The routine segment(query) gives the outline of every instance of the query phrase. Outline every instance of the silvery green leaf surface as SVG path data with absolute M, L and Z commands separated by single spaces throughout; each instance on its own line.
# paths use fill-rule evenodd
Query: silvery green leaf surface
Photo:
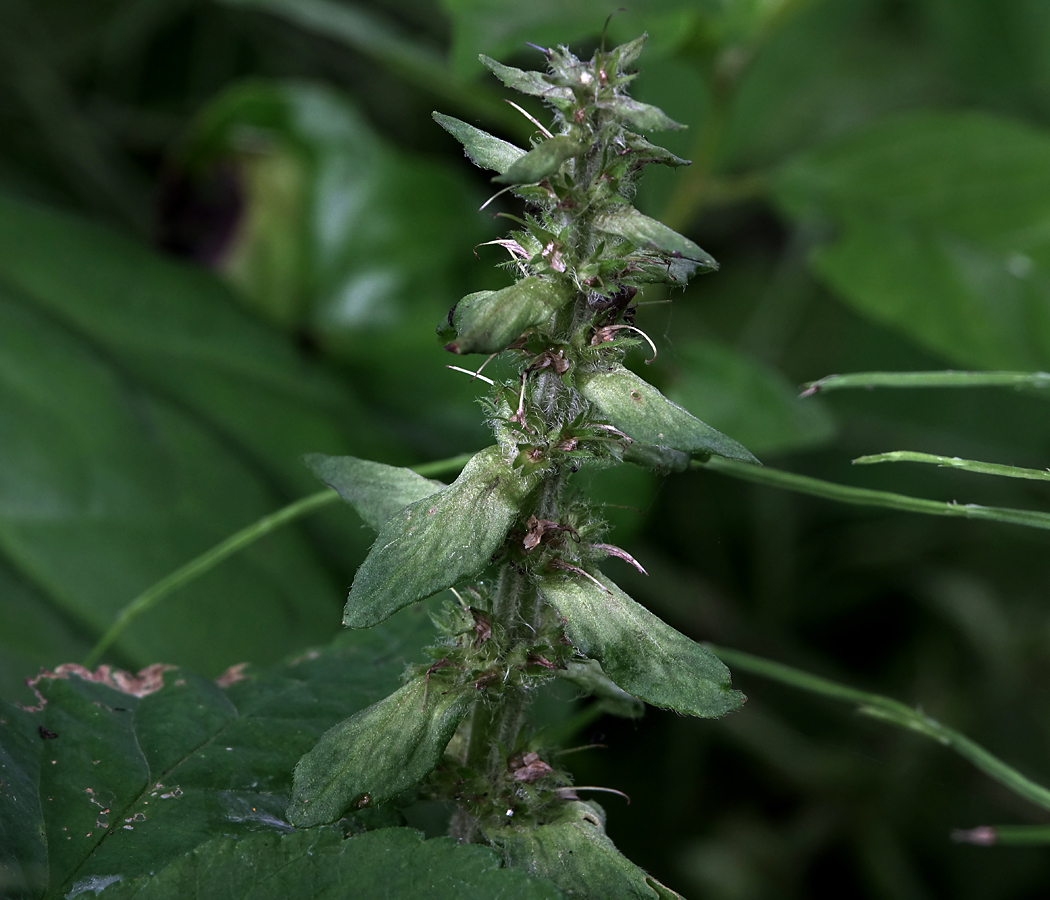
M 729 670 L 710 652 L 670 626 L 632 599 L 601 573 L 596 575 L 597 583 L 581 576 L 556 574 L 540 576 L 537 583 L 542 595 L 566 620 L 566 631 L 576 648 L 585 655 L 599 661 L 606 675 L 621 688 L 650 704 L 701 717 L 717 717 L 738 708 L 746 699 L 731 687 Z
M 554 85 L 546 80 L 540 72 L 523 70 L 503 64 L 481 53 L 479 60 L 507 86 L 522 93 L 547 99 L 574 100 L 574 95 L 570 88 Z
M 336 491 L 347 503 L 351 504 L 367 525 L 378 531 L 393 514 L 411 503 L 429 496 L 447 486 L 441 482 L 426 478 L 407 468 L 392 466 L 348 456 L 330 456 L 314 453 L 303 457 L 304 464 L 324 483 Z
M 451 323 L 457 337 L 445 347 L 454 353 L 494 353 L 503 350 L 528 328 L 544 324 L 554 312 L 571 299 L 574 291 L 569 283 L 536 276 L 529 276 L 502 290 L 477 292 L 466 297 L 456 306 Z
M 557 900 L 565 895 L 551 882 L 531 877 L 519 870 L 501 868 L 499 854 L 480 845 L 460 845 L 448 837 L 424 841 L 420 831 L 390 827 L 346 837 L 338 828 L 322 828 L 282 835 L 270 834 L 215 838 L 151 876 L 113 883 L 103 891 L 105 898 L 115 900 L 282 900 L 299 897 L 314 900 L 453 900 Z
M 634 127 L 644 131 L 657 130 L 680 130 L 687 127 L 672 119 L 657 107 L 625 97 L 618 97 L 602 104 L 602 106 L 624 119 Z
M 693 416 L 686 410 L 669 400 L 660 392 L 625 367 L 618 365 L 610 370 L 594 372 L 578 379 L 581 393 L 617 428 L 638 442 L 669 448 L 694 455 L 713 455 L 758 464 L 757 460 L 746 448 Z
M 623 457 L 624 461 L 655 471 L 660 474 L 668 474 L 687 471 L 690 467 L 691 459 L 690 454 L 664 446 L 646 443 L 636 440 L 623 449 Z
M 418 677 L 384 699 L 331 728 L 295 767 L 293 794 L 287 815 L 292 824 L 302 828 L 331 823 L 356 809 L 383 803 L 414 786 L 434 769 L 462 719 L 476 698 L 472 689 L 448 690 L 448 684 L 436 675 L 430 678 Z
M 576 800 L 565 805 L 553 821 L 535 828 L 493 830 L 487 836 L 501 849 L 509 864 L 525 870 L 531 875 L 550 879 L 574 898 L 582 900 L 682 900 L 681 895 L 662 884 L 620 853 L 604 831 L 604 815 L 598 805 Z
M 534 483 L 535 475 L 526 478 L 512 468 L 498 447 L 489 447 L 473 457 L 453 484 L 396 512 L 382 528 L 373 547 L 357 573 L 344 609 L 344 624 L 354 628 L 366 628 L 382 621 L 403 607 L 452 586 L 481 572 L 502 544 L 519 511 L 519 503 Z
M 420 608 L 401 615 L 396 627 L 344 633 L 333 644 L 269 669 L 234 666 L 217 683 L 174 667 L 152 666 L 134 675 L 104 666 L 93 672 L 77 666 L 60 667 L 35 680 L 36 705 L 29 710 L 4 702 L 0 708 L 0 895 L 15 898 L 57 900 L 119 876 L 128 881 L 160 870 L 210 838 L 227 835 L 239 838 L 255 833 L 284 834 L 293 829 L 284 817 L 295 763 L 333 724 L 377 701 L 395 685 L 408 659 L 414 658 L 430 635 L 429 619 Z
M 518 160 L 526 155 L 526 151 L 458 119 L 435 111 L 432 115 L 434 120 L 459 141 L 464 147 L 464 152 L 471 161 L 480 167 L 496 171 L 502 175 Z
M 627 204 L 613 204 L 595 216 L 594 225 L 600 231 L 628 240 L 640 248 L 657 250 L 674 255 L 676 254 L 699 263 L 703 271 L 712 271 L 718 269 L 718 263 L 705 251 L 693 242 L 660 222 L 644 215 Z
M 520 185 L 534 184 L 557 172 L 563 164 L 584 151 L 586 147 L 567 135 L 557 135 L 543 141 L 515 162 L 502 174 L 492 179 L 495 184 Z

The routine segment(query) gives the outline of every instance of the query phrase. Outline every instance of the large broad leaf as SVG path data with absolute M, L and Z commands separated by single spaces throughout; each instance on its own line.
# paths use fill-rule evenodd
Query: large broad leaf
M 454 309 L 452 324 L 456 338 L 445 346 L 447 350 L 457 353 L 495 353 L 503 350 L 527 329 L 546 323 L 554 312 L 570 300 L 574 293 L 571 284 L 537 276 L 530 276 L 502 290 L 477 292 L 462 299 Z
M 487 239 L 493 227 L 477 213 L 478 200 L 460 164 L 447 165 L 403 150 L 380 135 L 348 96 L 321 85 L 290 81 L 243 83 L 222 94 L 202 113 L 181 156 L 189 171 L 233 172 L 244 193 L 244 210 L 232 240 L 214 263 L 246 302 L 260 315 L 351 363 L 358 371 L 367 370 L 369 401 L 383 404 L 418 423 L 420 433 L 439 436 L 446 448 L 427 447 L 435 455 L 481 439 L 482 429 L 460 411 L 472 400 L 472 387 L 465 379 L 430 377 L 443 366 L 442 353 L 423 322 L 439 320 L 467 280 L 472 257 L 465 249 Z M 297 449 L 333 452 L 331 447 L 315 442 Z M 344 7 L 328 4 L 338 18 Z
M 738 351 L 710 341 L 693 341 L 676 346 L 675 355 L 677 373 L 667 394 L 671 400 L 692 411 L 705 422 L 722 432 L 733 434 L 756 455 L 814 446 L 831 438 L 835 427 L 824 407 L 810 399 L 800 400 L 798 389 L 780 374 Z
M 928 114 L 895 120 L 798 158 L 781 170 L 776 182 L 777 199 L 790 214 L 801 219 L 830 219 L 840 227 L 839 236 L 817 252 L 814 265 L 840 296 L 865 314 L 892 326 L 956 363 L 978 367 L 1044 368 L 1050 365 L 1048 298 L 1050 294 L 1050 175 L 1050 133 L 982 114 Z
M 709 651 L 665 623 L 627 595 L 610 580 L 601 575 L 595 576 L 599 583 L 577 576 L 547 575 L 537 581 L 544 598 L 566 619 L 566 630 L 575 647 L 586 656 L 597 659 L 610 679 L 620 687 L 654 706 L 670 708 L 686 714 L 707 717 L 721 716 L 744 703 L 744 696 L 731 688 L 729 670 Z
M 751 463 L 758 462 L 746 448 L 693 416 L 625 367 L 618 365 L 610 370 L 593 372 L 579 379 L 580 391 L 613 425 L 638 442 L 693 455 L 714 455 Z
M 522 868 L 532 875 L 550 879 L 572 896 L 584 900 L 682 900 L 681 895 L 662 884 L 621 854 L 606 834 L 604 828 L 604 815 L 598 805 L 579 801 L 565 804 L 554 820 L 538 827 L 517 829 L 510 827 L 492 831 L 487 836 L 502 850 L 510 865 Z
M 336 457 L 319 454 L 309 454 L 304 457 L 304 463 L 322 481 L 337 492 L 344 500 L 352 505 L 367 525 L 378 531 L 392 515 L 411 503 L 429 496 L 447 486 L 441 482 L 426 478 L 407 468 L 392 466 L 348 456 Z
M 251 897 L 255 900 L 284 900 L 301 897 L 313 900 L 394 900 L 534 900 L 556 900 L 564 895 L 554 884 L 516 869 L 502 869 L 498 852 L 476 845 L 460 845 L 448 837 L 423 841 L 421 833 L 405 828 L 386 828 L 346 838 L 336 828 L 325 828 L 285 835 L 259 834 L 237 838 L 216 838 L 152 876 L 116 884 L 105 891 L 106 900 L 228 900 Z
M 170 667 L 154 666 L 134 676 L 103 667 L 96 672 L 66 666 L 35 681 L 40 707 L 29 711 L 4 703 L 0 715 L 0 876 L 5 897 L 58 898 L 101 885 L 116 875 L 128 880 L 158 871 L 211 837 L 257 833 L 286 834 L 294 829 L 285 819 L 294 763 L 334 723 L 376 701 L 395 684 L 407 658 L 417 654 L 429 630 L 426 616 L 412 612 L 400 617 L 396 628 L 347 633 L 331 646 L 269 670 L 235 667 L 216 683 Z
M 40 309 L 35 297 L 5 287 L 0 273 L 0 559 L 20 587 L 5 594 L 2 603 L 17 627 L 0 629 L 0 642 L 31 663 L 21 676 L 58 662 L 69 630 L 93 637 L 108 627 L 119 610 L 140 592 L 187 561 L 281 504 L 264 473 L 251 465 L 209 421 L 189 383 L 181 397 L 171 397 L 128 372 L 130 350 L 107 349 Z M 117 649 L 138 664 L 160 658 L 216 673 L 230 657 L 263 662 L 329 634 L 335 584 L 295 530 L 274 535 L 152 611 L 122 635 Z M 194 292 L 180 293 L 180 268 L 161 265 L 153 272 L 148 253 L 133 254 L 140 270 L 115 272 L 113 291 L 134 291 L 136 282 L 154 274 L 171 279 L 156 291 L 196 307 Z M 87 288 L 100 267 L 83 260 L 83 282 L 62 299 L 102 311 L 92 328 L 106 332 L 105 307 Z M 192 347 L 192 334 L 157 323 L 173 351 L 182 340 Z M 237 397 L 238 376 L 225 381 L 227 397 Z M 153 321 L 168 324 L 161 297 Z M 351 530 L 346 539 L 350 548 L 362 540 Z M 282 422 L 281 403 L 275 400 L 273 418 Z M 260 342 L 279 353 L 281 342 Z M 215 284 L 191 275 L 190 284 Z M 323 414 L 314 423 L 328 429 Z M 51 625 L 58 625 L 52 647 Z
M 330 729 L 296 766 L 293 796 L 288 811 L 288 819 L 299 828 L 334 822 L 349 811 L 386 802 L 417 784 L 436 767 L 459 724 L 476 698 L 472 689 L 449 690 L 450 684 L 438 674 L 431 677 L 418 677 L 391 695 Z
M 522 499 L 535 482 L 536 474 L 526 477 L 511 467 L 499 447 L 489 447 L 473 457 L 453 484 L 400 510 L 384 524 L 371 551 L 356 574 L 344 611 L 344 624 L 359 629 L 376 624 L 402 608 L 479 573 L 502 544 L 518 513 Z

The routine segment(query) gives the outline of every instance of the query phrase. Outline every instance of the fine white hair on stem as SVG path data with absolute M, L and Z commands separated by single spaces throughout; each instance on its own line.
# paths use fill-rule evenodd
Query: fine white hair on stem
M 486 376 L 480 374 L 480 370 L 476 371 L 472 371 L 455 365 L 446 365 L 446 368 L 465 374 L 472 376 L 472 379 L 479 379 L 491 385 L 495 385 L 494 381 Z
M 645 332 L 635 326 L 627 324 L 619 324 L 617 325 L 609 326 L 607 330 L 611 331 L 625 329 L 635 332 L 641 336 L 649 345 L 652 350 L 653 356 L 649 359 L 645 360 L 646 365 L 652 363 L 656 358 L 658 354 L 657 349 L 654 343 Z
M 524 116 L 539 129 L 544 136 L 549 139 L 555 136 L 533 116 L 516 103 L 506 98 L 505 101 Z
M 492 202 L 501 195 L 513 189 L 517 185 L 511 185 L 500 190 L 493 195 L 479 208 L 479 212 L 483 210 Z

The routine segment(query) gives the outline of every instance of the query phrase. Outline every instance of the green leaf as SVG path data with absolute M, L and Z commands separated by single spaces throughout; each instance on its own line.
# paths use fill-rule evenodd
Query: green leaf
M 958 363 L 986 368 L 1047 368 L 1050 362 L 1050 242 L 1044 225 L 1050 215 L 1050 176 L 1044 163 L 1050 153 L 1050 132 L 978 113 L 930 113 L 899 118 L 801 156 L 781 169 L 775 183 L 777 200 L 790 215 L 803 220 L 831 220 L 841 227 L 838 236 L 816 252 L 814 263 L 819 274 L 849 303 L 870 317 L 897 328 L 922 345 Z
M 399 609 L 479 574 L 502 544 L 519 511 L 520 503 L 538 476 L 524 477 L 505 460 L 499 447 L 490 447 L 473 457 L 453 484 L 411 504 L 392 516 L 382 528 L 371 551 L 356 574 L 344 611 L 344 625 L 364 629 L 382 621 Z
M 258 900 L 284 900 L 301 897 L 313 900 L 391 900 L 492 900 L 556 900 L 564 895 L 554 884 L 512 869 L 502 869 L 497 852 L 478 845 L 460 845 L 448 837 L 424 841 L 421 833 L 408 828 L 386 828 L 346 838 L 335 827 L 285 835 L 257 834 L 239 838 L 215 838 L 152 876 L 119 883 L 105 890 L 107 900 L 230 900 L 249 896 Z
M 522 93 L 547 99 L 574 101 L 574 95 L 570 88 L 551 84 L 540 72 L 532 71 L 526 71 L 505 65 L 481 53 L 479 58 L 484 66 L 494 74 L 508 87 Z
M 449 683 L 436 674 L 428 678 L 421 676 L 406 684 L 393 694 L 332 728 L 296 765 L 292 799 L 288 809 L 288 819 L 299 828 L 332 823 L 349 811 L 383 803 L 414 786 L 436 767 L 459 724 L 476 698 L 473 691 L 449 689 Z
M 720 431 L 733 434 L 754 453 L 764 454 L 814 446 L 830 439 L 834 432 L 834 425 L 824 406 L 799 398 L 797 388 L 777 372 L 729 347 L 707 341 L 692 341 L 676 347 L 676 361 L 680 367 L 671 388 L 667 392 L 670 399 L 695 412 L 697 416 Z
M 491 179 L 495 183 L 514 185 L 534 184 L 557 172 L 564 163 L 580 154 L 585 148 L 581 143 L 568 135 L 557 135 L 543 141 L 515 162 L 503 173 Z
M 612 204 L 595 216 L 594 225 L 600 231 L 628 240 L 639 248 L 655 250 L 682 257 L 697 262 L 701 271 L 715 271 L 719 264 L 699 246 L 657 220 L 649 218 L 626 204 Z
M 579 379 L 580 392 L 616 427 L 636 441 L 695 455 L 713 455 L 758 464 L 758 460 L 744 447 L 693 416 L 628 369 L 618 365 L 610 370 L 591 373 Z
M 551 575 L 539 577 L 538 586 L 544 597 L 566 620 L 566 630 L 575 647 L 584 655 L 598 660 L 608 677 L 621 688 L 652 705 L 702 717 L 717 717 L 737 708 L 745 701 L 743 695 L 731 689 L 729 671 L 713 654 L 664 622 L 628 596 L 610 580 L 598 573 L 598 584 L 579 576 Z
M 336 491 L 347 503 L 351 504 L 368 526 L 378 531 L 389 518 L 409 504 L 426 497 L 447 486 L 440 482 L 422 477 L 410 469 L 392 466 L 348 456 L 337 457 L 320 454 L 308 454 L 302 458 L 308 468 L 324 483 Z
M 664 164 L 676 168 L 691 165 L 690 161 L 677 156 L 666 149 L 653 144 L 642 136 L 626 132 L 624 136 L 624 140 L 630 150 L 646 161 Z
M 622 855 L 605 833 L 603 812 L 597 804 L 577 801 L 566 803 L 552 821 L 534 828 L 492 830 L 487 835 L 503 852 L 509 865 L 523 869 L 531 875 L 550 879 L 572 896 L 581 900 L 682 900 L 681 895 L 665 886 Z
M 284 818 L 295 762 L 331 725 L 376 701 L 395 684 L 408 656 L 416 655 L 429 632 L 427 617 L 413 612 L 401 617 L 398 628 L 347 633 L 330 646 L 268 670 L 235 666 L 217 683 L 169 667 L 153 666 L 135 676 L 105 667 L 93 672 L 72 665 L 47 673 L 33 683 L 41 705 L 30 711 L 3 702 L 0 708 L 0 868 L 6 896 L 57 898 L 117 875 L 129 880 L 159 870 L 210 838 L 225 835 L 242 837 L 254 832 L 284 833 L 293 830 Z
M 604 672 L 598 662 L 592 659 L 570 660 L 565 671 L 559 673 L 562 677 L 571 682 L 589 695 L 594 696 L 604 711 L 610 714 L 626 718 L 640 718 L 644 713 L 644 704 L 638 699 L 613 683 Z
M 19 427 L 0 429 L 0 552 L 4 569 L 16 573 L 22 589 L 5 593 L 4 604 L 44 605 L 38 613 L 9 608 L 17 627 L 0 629 L 0 642 L 25 657 L 32 644 L 40 648 L 22 674 L 64 660 L 53 655 L 63 645 L 72 650 L 69 631 L 101 634 L 127 602 L 193 557 L 280 505 L 264 473 L 251 464 L 229 435 L 212 426 L 204 399 L 187 383 L 182 399 L 135 377 L 131 350 L 105 350 L 74 327 L 58 325 L 54 306 L 43 312 L 34 298 L 5 287 L 0 270 L 0 408 Z M 329 634 L 333 584 L 323 565 L 294 530 L 273 535 L 153 613 L 123 634 L 117 648 L 137 665 L 159 658 L 217 673 L 230 658 L 267 661 Z M 209 287 L 195 296 L 178 268 L 158 264 L 146 253 L 130 254 L 139 271 L 123 270 L 110 256 L 96 266 L 83 259 L 80 285 L 60 297 L 64 303 L 84 302 L 83 316 L 98 312 L 93 328 L 109 337 L 130 323 L 106 327 L 107 304 L 95 304 L 90 282 L 107 266 L 114 266 L 113 294 L 155 291 L 154 328 L 164 333 L 169 353 L 183 340 L 186 351 L 222 333 L 198 323 L 196 336 L 165 309 L 166 301 L 180 299 L 194 314 L 204 312 L 197 303 L 216 299 L 214 282 L 193 275 L 189 284 Z M 227 394 L 214 399 L 218 407 L 236 397 L 247 407 L 267 392 L 240 391 L 237 376 L 213 379 Z M 296 427 L 274 399 L 273 423 Z M 194 379 L 185 363 L 169 360 L 172 369 Z M 282 343 L 259 342 L 279 360 Z M 269 428 L 260 424 L 253 446 L 260 447 Z M 323 415 L 312 414 L 319 431 L 330 427 Z M 251 345 L 252 324 L 246 319 L 246 342 Z M 78 266 L 78 250 L 71 250 L 70 265 Z M 351 533 L 347 539 L 350 549 L 361 539 Z M 231 365 L 240 351 L 230 342 Z M 308 401 L 300 395 L 309 422 Z M 202 628 L 213 638 L 201 641 Z M 41 271 L 40 280 L 56 277 Z
M 432 115 L 435 121 L 461 143 L 464 147 L 465 154 L 475 165 L 503 174 L 518 160 L 526 155 L 526 151 L 458 119 L 435 111 Z
M 683 130 L 685 126 L 666 115 L 662 110 L 655 106 L 637 101 L 627 97 L 618 97 L 599 105 L 624 119 L 634 127 L 644 131 L 655 130 Z
M 570 283 L 533 276 L 529 276 L 502 290 L 476 292 L 462 299 L 453 311 L 452 324 L 457 338 L 446 345 L 446 349 L 459 354 L 474 353 L 495 353 L 503 350 L 529 328 L 543 325 L 560 308 L 575 295 Z

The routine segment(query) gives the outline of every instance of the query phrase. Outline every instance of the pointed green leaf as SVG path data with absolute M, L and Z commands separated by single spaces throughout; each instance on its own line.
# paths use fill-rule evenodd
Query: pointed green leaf
M 615 57 L 617 61 L 617 68 L 622 71 L 637 60 L 648 38 L 648 34 L 644 33 L 642 35 L 628 42 L 613 49 L 611 55 Z
M 395 513 L 382 528 L 372 549 L 357 573 L 344 610 L 343 624 L 355 628 L 366 628 L 381 622 L 402 607 L 430 596 L 479 573 L 502 544 L 519 511 L 520 502 L 538 477 L 536 473 L 526 478 L 512 468 L 498 447 L 489 447 L 473 457 L 453 484 Z
M 554 85 L 545 79 L 542 73 L 534 71 L 527 71 L 505 65 L 483 54 L 479 54 L 480 61 L 508 87 L 522 93 L 547 99 L 574 100 L 573 92 L 569 88 Z
M 610 370 L 594 372 L 579 379 L 580 392 L 616 427 L 636 441 L 696 455 L 712 455 L 758 464 L 758 460 L 740 444 L 707 425 L 673 402 L 630 370 L 618 365 Z
M 456 138 L 464 147 L 465 153 L 472 162 L 480 167 L 496 171 L 501 174 L 505 173 L 516 161 L 526 155 L 526 151 L 514 145 L 455 118 L 435 111 L 432 115 L 435 121 Z
M 385 802 L 415 785 L 434 769 L 472 702 L 476 699 L 472 690 L 447 691 L 448 685 L 436 676 L 429 679 L 420 676 L 402 687 L 395 693 L 330 729 L 295 767 L 293 794 L 287 813 L 289 820 L 299 828 L 334 822 L 349 811 Z
M 675 167 L 692 165 L 690 161 L 677 156 L 664 148 L 653 144 L 643 137 L 626 131 L 624 139 L 629 149 L 646 161 L 660 163 Z
M 699 262 L 705 272 L 718 269 L 718 263 L 705 251 L 693 242 L 658 221 L 645 216 L 627 204 L 615 204 L 609 206 L 595 217 L 594 226 L 601 231 L 620 237 L 633 243 L 640 248 L 653 249 Z
M 565 895 L 552 883 L 531 877 L 519 870 L 501 868 L 498 854 L 487 846 L 461 845 L 447 837 L 424 841 L 422 833 L 408 828 L 382 828 L 346 838 L 339 828 L 322 828 L 282 835 L 265 834 L 215 838 L 150 877 L 117 882 L 105 890 L 105 900 L 229 900 L 249 897 L 253 900 L 288 900 L 293 897 L 314 900 L 380 900 L 385 897 L 406 900 L 555 900 Z
M 577 900 L 682 900 L 681 896 L 652 877 L 621 854 L 604 831 L 604 813 L 597 804 L 576 801 L 566 803 L 551 822 L 534 828 L 507 828 L 490 831 L 487 835 L 502 852 L 509 865 L 523 869 L 531 875 L 550 879 Z
M 494 353 L 504 350 L 528 328 L 544 324 L 553 313 L 571 299 L 574 293 L 570 284 L 536 276 L 530 276 L 502 290 L 493 292 L 478 292 L 467 296 L 456 305 L 452 321 L 457 338 L 445 346 L 447 350 L 460 354 L 471 353 Z
M 601 573 L 595 576 L 602 586 L 582 577 L 557 574 L 539 577 L 538 585 L 544 597 L 567 621 L 566 630 L 575 647 L 586 656 L 598 660 L 611 680 L 625 690 L 652 705 L 702 717 L 720 716 L 740 706 L 745 698 L 731 687 L 729 670 L 709 651 L 671 627 L 627 595 Z
M 512 185 L 523 184 L 534 184 L 557 172 L 565 162 L 581 153 L 584 149 L 578 141 L 566 135 L 558 135 L 543 141 L 514 163 L 502 174 L 492 179 L 496 183 Z
M 366 524 L 378 531 L 391 516 L 409 504 L 426 497 L 447 486 L 441 482 L 425 478 L 408 468 L 396 467 L 348 456 L 329 456 L 322 454 L 309 454 L 303 457 L 303 462 L 319 479 L 337 492 L 345 501 L 353 506 Z
M 667 116 L 664 112 L 657 107 L 637 101 L 625 96 L 618 96 L 611 100 L 601 102 L 600 106 L 613 112 L 630 123 L 633 127 L 643 130 L 681 130 L 687 127 Z

